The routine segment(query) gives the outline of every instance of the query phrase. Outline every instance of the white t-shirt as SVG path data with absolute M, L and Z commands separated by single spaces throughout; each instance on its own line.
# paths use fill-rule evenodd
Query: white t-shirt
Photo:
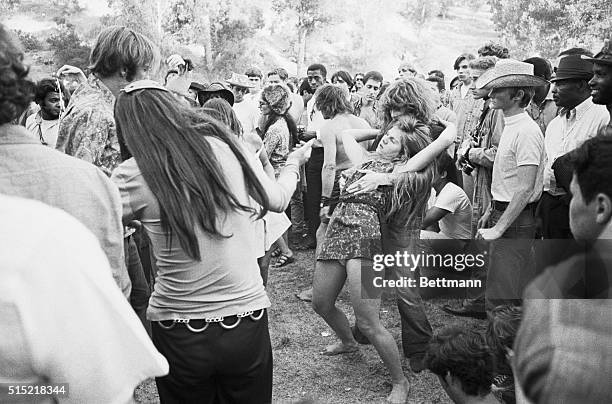
M 537 202 L 540 198 L 543 187 L 543 175 L 546 157 L 544 147 L 544 137 L 538 125 L 527 113 L 523 112 L 514 116 L 504 118 L 504 127 L 495 158 L 493 167 L 491 191 L 493 200 L 503 202 L 510 202 L 512 198 L 519 188 L 518 167 L 523 166 L 533 165 L 538 167 L 534 189 L 527 203 Z
M 448 182 L 442 189 L 438 195 L 432 197 L 431 206 L 439 208 L 451 212 L 446 215 L 438 222 L 441 232 L 452 239 L 471 239 L 471 223 L 472 209 L 470 201 L 467 195 L 462 188 L 453 183 Z
M 233 108 L 243 128 L 243 134 L 252 133 L 256 133 L 256 128 L 257 128 L 260 115 L 260 111 L 258 106 L 258 102 L 253 101 L 251 97 L 245 97 L 241 103 L 234 103 Z
M 39 124 L 42 138 L 49 147 L 55 149 L 58 137 L 59 119 L 51 120 L 45 120 L 40 117 L 40 112 L 29 116 L 26 121 L 26 128 L 31 135 L 42 143 L 39 132 Z
M 77 220 L 63 211 L 33 200 L 0 196 L 0 280 L 0 381 L 8 383 L 69 383 L 69 397 L 59 397 L 61 403 L 124 403 L 130 400 L 137 385 L 148 378 L 168 374 L 168 362 L 155 348 L 138 318 L 113 280 L 107 259 L 94 235 Z M 0 402 L 13 402 L 7 398 L 8 388 L 0 386 Z

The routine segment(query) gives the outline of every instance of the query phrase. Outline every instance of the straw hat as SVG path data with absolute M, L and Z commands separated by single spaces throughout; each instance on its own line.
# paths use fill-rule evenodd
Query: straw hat
M 534 76 L 534 66 L 531 64 L 510 59 L 500 59 L 494 67 L 484 72 L 478 79 L 475 84 L 477 89 L 488 88 L 519 87 L 537 87 L 549 84 L 546 80 L 540 77 Z
M 612 42 L 609 38 L 604 41 L 604 45 L 601 50 L 598 54 L 591 58 L 591 57 L 582 56 L 583 59 L 591 61 L 594 63 L 608 65 L 612 65 Z
M 204 98 L 209 99 L 216 95 L 220 96 L 233 106 L 234 102 L 234 95 L 232 91 L 228 89 L 226 85 L 222 83 L 218 82 L 212 82 L 205 90 L 201 92 L 204 93 Z
M 248 88 L 252 88 L 255 87 L 250 81 L 248 77 L 246 75 L 238 74 L 234 72 L 232 72 L 232 76 L 228 79 L 225 81 L 229 84 L 238 87 Z

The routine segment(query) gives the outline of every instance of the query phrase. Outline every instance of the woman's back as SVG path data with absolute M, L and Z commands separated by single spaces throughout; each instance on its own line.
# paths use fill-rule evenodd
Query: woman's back
M 125 219 L 130 217 L 141 221 L 151 240 L 153 251 L 159 269 L 147 316 L 152 320 L 162 320 L 180 318 L 209 318 L 236 314 L 268 307 L 270 303 L 265 292 L 256 259 L 257 234 L 253 230 L 254 214 L 241 210 L 230 210 L 217 219 L 218 229 L 226 238 L 209 235 L 198 225 L 195 230 L 202 261 L 193 260 L 181 247 L 176 232 L 169 239 L 162 228 L 160 209 L 157 199 L 151 191 L 134 159 L 129 159 L 118 167 L 113 175 L 113 179 L 119 186 L 122 196 Z M 213 137 L 206 137 L 218 162 L 223 162 L 223 172 L 231 191 L 241 205 L 251 205 L 240 163 L 227 144 Z

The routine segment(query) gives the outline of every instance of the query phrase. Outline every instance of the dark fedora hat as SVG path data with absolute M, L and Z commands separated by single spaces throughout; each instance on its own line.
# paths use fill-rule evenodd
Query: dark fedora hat
M 599 53 L 593 57 L 589 57 L 583 56 L 583 59 L 592 61 L 594 63 L 599 64 L 612 65 L 612 41 L 609 39 L 605 39 L 604 45 Z
M 219 97 L 225 99 L 229 104 L 233 106 L 234 102 L 234 95 L 232 91 L 225 84 L 218 82 L 213 82 L 203 91 L 199 92 L 198 97 L 201 105 L 203 105 L 207 100 L 215 97 Z
M 582 58 L 581 55 L 569 55 L 571 56 L 566 56 L 560 59 L 555 76 L 550 80 L 553 82 L 570 79 L 579 80 L 590 80 L 593 75 L 593 63 L 589 60 Z

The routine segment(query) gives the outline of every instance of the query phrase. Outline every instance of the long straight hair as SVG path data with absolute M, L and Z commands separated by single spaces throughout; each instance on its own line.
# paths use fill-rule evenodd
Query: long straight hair
M 232 192 L 222 168 L 208 139 L 215 138 L 226 144 L 233 153 L 241 166 L 247 192 L 262 205 L 259 217 L 265 214 L 269 205 L 267 196 L 259 180 L 249 165 L 236 137 L 223 125 L 197 109 L 182 108 L 172 94 L 161 90 L 138 90 L 128 94 L 120 93 L 115 104 L 115 118 L 118 135 L 123 138 L 129 150 L 136 160 L 144 178 L 159 203 L 162 227 L 170 244 L 173 234 L 177 235 L 181 246 L 192 259 L 201 260 L 196 230 L 198 226 L 213 237 L 231 237 L 231 234 L 222 234 L 218 224 L 228 213 L 242 211 L 258 215 L 254 208 L 242 204 Z
M 434 175 L 435 164 L 433 162 L 420 171 L 403 173 L 394 184 L 390 200 L 390 205 L 386 219 L 402 224 L 413 223 L 418 219 L 422 219 L 431 190 L 432 182 Z M 424 123 L 412 117 L 401 117 L 392 123 L 390 127 L 395 127 L 402 131 L 400 156 L 395 160 L 399 162 L 406 162 L 413 156 L 430 144 L 429 127 Z

